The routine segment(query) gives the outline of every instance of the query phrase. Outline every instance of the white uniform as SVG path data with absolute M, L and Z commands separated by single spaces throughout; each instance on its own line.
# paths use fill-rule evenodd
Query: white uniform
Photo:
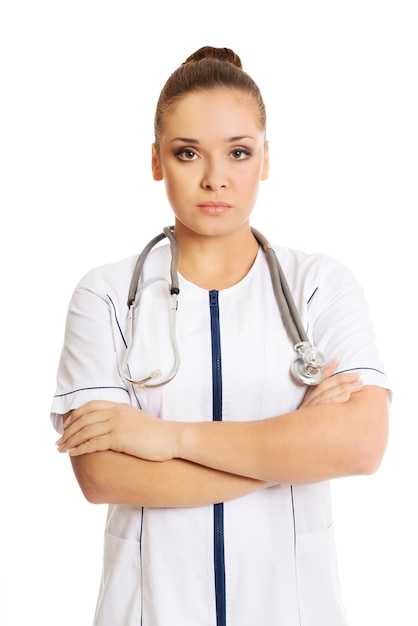
M 103 573 L 94 625 L 99 626 L 298 626 L 345 626 L 346 620 L 341 600 L 336 563 L 329 482 L 303 486 L 279 485 L 220 505 L 169 509 L 109 505 L 105 534 Z M 256 420 L 290 412 L 299 406 L 306 389 L 295 384 L 289 374 L 290 364 L 297 356 L 280 318 L 264 253 L 260 251 L 248 275 L 239 284 L 219 292 L 209 292 L 180 278 L 177 336 L 181 357 L 180 371 L 174 380 L 162 388 L 150 390 L 135 389 L 120 375 L 128 326 L 126 298 L 136 257 L 91 270 L 79 283 L 70 305 L 52 418 L 58 431 L 62 430 L 61 415 L 95 398 L 130 403 L 166 420 Z M 387 386 L 362 291 L 348 269 L 330 257 L 275 248 L 308 335 L 329 360 L 336 358 L 339 362 L 338 371 L 360 370 L 365 385 Z M 157 282 L 148 287 L 140 297 L 134 352 L 129 364 L 132 377 L 139 380 L 157 368 L 168 374 L 173 362 L 168 323 L 168 291 L 166 282 Z M 152 250 L 143 269 L 143 280 L 157 276 L 169 277 L 170 248 L 166 245 Z

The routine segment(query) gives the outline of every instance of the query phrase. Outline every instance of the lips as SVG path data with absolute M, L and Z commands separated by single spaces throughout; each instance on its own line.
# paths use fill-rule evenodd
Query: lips
M 232 205 L 228 203 L 219 201 L 206 201 L 196 205 L 204 212 L 211 215 L 219 215 L 224 213 L 231 209 Z
M 198 206 L 200 207 L 221 208 L 231 208 L 232 205 L 228 203 L 219 201 L 204 201 L 206 202 L 199 203 Z

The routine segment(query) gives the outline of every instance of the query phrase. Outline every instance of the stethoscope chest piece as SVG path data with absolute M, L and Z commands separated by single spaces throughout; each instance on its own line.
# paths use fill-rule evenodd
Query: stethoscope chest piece
M 309 386 L 317 385 L 324 379 L 323 369 L 325 362 L 323 355 L 317 348 L 308 342 L 299 342 L 293 348 L 302 355 L 291 364 L 291 372 L 296 381 Z

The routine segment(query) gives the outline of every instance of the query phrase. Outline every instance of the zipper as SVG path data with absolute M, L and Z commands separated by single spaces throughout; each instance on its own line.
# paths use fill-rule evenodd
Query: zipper
M 224 533 L 224 507 L 223 503 L 218 503 L 214 505 L 214 574 L 216 605 L 216 622 L 217 626 L 226 626 L 226 605 L 225 572 Z M 222 421 L 222 379 L 220 334 L 218 290 L 210 290 L 209 295 L 211 330 L 212 360 L 212 417 L 213 421 Z

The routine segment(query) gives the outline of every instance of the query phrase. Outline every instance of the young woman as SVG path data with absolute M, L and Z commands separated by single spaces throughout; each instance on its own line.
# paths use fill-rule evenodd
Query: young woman
M 274 295 L 267 257 L 249 224 L 260 184 L 269 174 L 265 108 L 259 90 L 231 50 L 206 47 L 197 51 L 167 79 L 156 109 L 152 167 L 153 179 L 164 182 L 174 217 L 174 234 L 178 249 L 179 294 L 175 338 L 170 331 L 170 265 L 175 243 L 159 244 L 149 254 L 140 273 L 134 307 L 137 316 L 132 347 L 125 360 L 130 326 L 127 298 L 136 257 L 91 270 L 77 286 L 70 305 L 52 415 L 59 433 L 58 450 L 69 454 L 82 492 L 91 503 L 109 503 L 105 537 L 103 573 L 94 626 L 342 626 L 346 624 L 337 575 L 329 486 L 331 478 L 376 472 L 385 451 L 388 426 L 388 383 L 383 371 L 362 291 L 350 271 L 330 257 L 274 247 L 309 338 L 329 359 L 321 384 L 307 387 L 294 380 L 289 368 L 297 355 L 288 335 Z M 180 357 L 178 372 L 173 350 L 177 341 Z

